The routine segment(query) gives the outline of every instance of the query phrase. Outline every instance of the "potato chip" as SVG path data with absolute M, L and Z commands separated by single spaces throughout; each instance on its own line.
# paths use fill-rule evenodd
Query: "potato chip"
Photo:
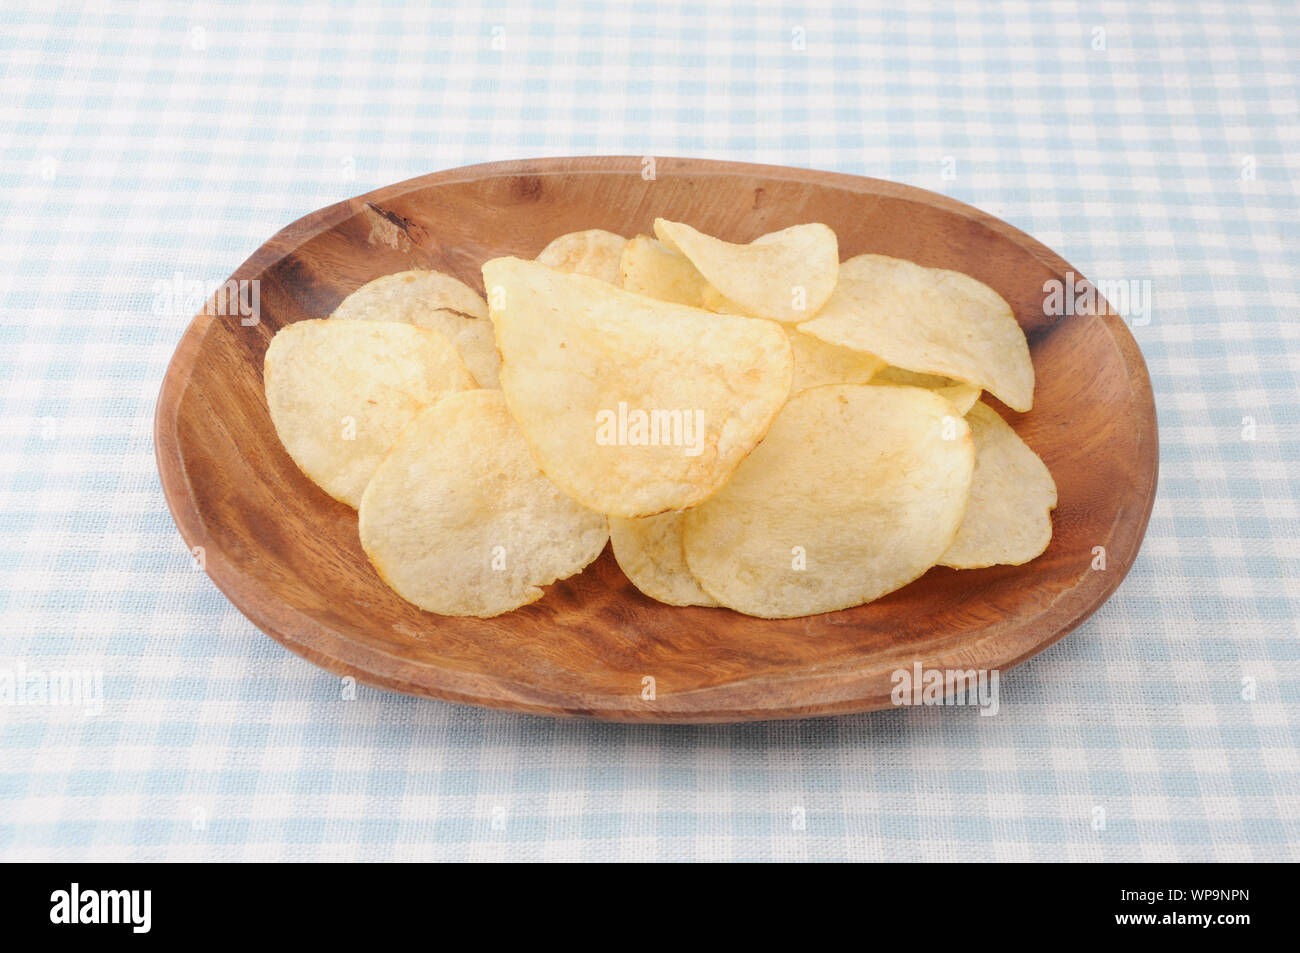
M 308 477 L 335 498 L 356 508 L 368 481 L 401 431 L 423 408 L 448 392 L 475 388 L 475 382 L 453 347 L 442 334 L 407 324 L 372 321 L 305 320 L 284 327 L 274 336 L 265 355 L 264 380 L 267 405 L 279 438 L 292 459 Z
M 986 389 L 1012 408 L 1024 412 L 1032 407 L 1034 374 L 1026 339 L 1009 306 L 993 289 L 959 272 L 923 267 L 909 261 L 878 255 L 860 255 L 841 264 L 835 292 L 816 316 L 798 328 L 830 343 L 865 351 L 903 369 L 948 377 Z
M 614 555 L 625 575 L 644 594 L 663 603 L 680 606 L 717 606 L 716 602 L 703 590 L 687 568 L 682 549 L 682 524 L 684 512 L 671 511 L 660 515 L 636 519 L 610 517 L 610 536 Z
M 921 387 L 935 391 L 953 403 L 964 416 L 978 400 L 982 392 L 980 388 L 967 383 L 940 376 L 918 373 L 891 366 L 885 366 L 871 379 L 871 383 Z
M 793 328 L 787 328 L 793 348 L 795 365 L 794 380 L 791 391 L 795 394 L 812 387 L 828 384 L 867 383 L 884 367 L 884 362 L 869 354 L 833 345 Z
M 392 321 L 411 324 L 440 332 L 454 345 L 481 387 L 498 387 L 499 362 L 485 301 L 473 289 L 451 276 L 435 271 L 414 270 L 383 276 L 363 285 L 346 298 L 330 317 L 340 319 Z
M 940 560 L 940 564 L 960 569 L 980 568 L 998 564 L 1020 565 L 1033 559 L 1045 550 L 1052 536 L 1051 512 L 1057 505 L 1057 492 L 1052 476 L 1040 458 L 993 409 L 979 401 L 966 416 L 974 438 L 976 459 L 969 505 L 955 540 Z
M 686 257 L 648 236 L 637 236 L 626 243 L 620 261 L 620 282 L 624 290 L 660 300 L 698 307 L 704 307 L 703 294 L 708 283 Z
M 599 228 L 562 235 L 550 242 L 535 260 L 557 270 L 589 276 L 615 285 L 619 283 L 620 259 L 627 240 L 621 236 Z
M 791 397 L 764 440 L 716 495 L 684 516 L 683 541 L 687 565 L 704 590 L 721 604 L 754 616 L 782 618 L 826 612 L 866 603 L 923 575 L 952 544 L 966 508 L 976 456 L 969 428 L 949 402 L 926 389 L 867 385 L 818 386 Z
M 726 314 L 743 314 L 742 310 L 712 287 L 685 257 L 652 238 L 639 236 L 628 242 L 624 250 L 621 268 L 622 288 L 660 300 L 675 302 Z M 795 368 L 791 393 L 830 383 L 866 383 L 885 365 L 883 361 L 862 352 L 830 344 L 786 326 L 794 352 Z
M 706 281 L 701 291 L 701 304 L 707 310 L 718 313 L 743 315 L 747 313 L 744 308 L 727 298 L 713 286 Z
M 807 320 L 823 306 L 835 289 L 838 267 L 838 244 L 834 232 L 825 225 L 817 223 L 794 226 L 764 235 L 748 244 L 732 244 L 704 234 L 685 224 L 656 219 L 655 232 L 660 240 L 689 259 L 720 296 L 747 315 L 791 323 Z
M 482 297 L 468 285 L 449 275 L 433 270 L 409 270 L 379 277 L 359 287 L 340 303 L 331 317 L 370 320 L 396 321 L 419 324 L 413 317 L 424 311 L 446 309 L 477 318 L 487 318 L 487 306 Z
M 401 596 L 425 610 L 447 615 L 494 616 L 540 599 L 544 586 L 577 573 L 600 554 L 608 537 L 606 517 L 581 507 L 560 492 L 539 470 L 499 391 L 478 389 L 450 395 L 423 411 L 403 432 L 367 487 L 360 505 L 359 532 L 362 545 L 381 577 Z
M 736 316 L 722 316 L 625 292 L 601 281 L 514 258 L 498 258 L 483 265 L 502 362 L 502 384 L 508 403 L 544 472 L 565 492 L 590 509 L 626 517 L 640 517 L 692 506 L 712 495 L 763 436 L 789 392 L 793 369 L 792 348 L 783 329 L 771 322 Z

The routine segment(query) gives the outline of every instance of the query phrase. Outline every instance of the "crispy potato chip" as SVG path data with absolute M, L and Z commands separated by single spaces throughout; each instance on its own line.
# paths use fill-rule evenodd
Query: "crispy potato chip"
M 841 263 L 836 291 L 813 319 L 799 325 L 799 329 L 831 343 L 864 351 L 906 370 L 949 377 L 989 391 L 1013 409 L 1026 412 L 1032 405 L 1034 373 L 1026 340 L 1009 306 L 993 289 L 959 272 L 923 267 L 909 261 L 878 255 L 861 255 Z
M 628 242 L 624 250 L 621 266 L 622 288 L 660 300 L 684 304 L 726 314 L 743 314 L 742 310 L 712 287 L 685 257 L 652 238 L 639 236 Z M 830 383 L 866 383 L 885 365 L 883 361 L 865 353 L 829 344 L 787 326 L 794 354 L 795 368 L 791 393 Z M 974 390 L 973 402 L 979 392 Z
M 867 383 L 885 366 L 883 361 L 867 353 L 833 345 L 793 328 L 787 328 L 794 352 L 795 369 L 792 393 L 798 393 L 809 388 L 826 384 Z
M 440 332 L 454 345 L 481 387 L 498 387 L 499 362 L 485 301 L 473 289 L 451 276 L 435 271 L 414 270 L 383 276 L 358 288 L 341 303 L 330 317 L 340 319 L 393 321 L 411 324 Z
M 771 322 L 735 316 L 722 316 L 629 293 L 603 282 L 514 258 L 498 258 L 483 265 L 502 360 L 502 385 L 509 405 L 544 472 L 567 494 L 591 509 L 618 516 L 639 517 L 693 506 L 710 496 L 761 439 L 788 394 L 793 372 L 792 349 L 782 328 Z
M 450 395 L 423 411 L 407 426 L 367 487 L 360 505 L 359 532 L 362 545 L 381 577 L 402 597 L 426 610 L 447 615 L 494 616 L 540 599 L 543 586 L 577 573 L 600 554 L 608 537 L 606 517 L 579 506 L 559 491 L 538 469 L 499 391 L 481 389 Z
M 955 540 L 940 560 L 940 564 L 960 569 L 981 568 L 997 564 L 1019 565 L 1034 559 L 1045 550 L 1052 536 L 1051 512 L 1057 505 L 1057 492 L 1052 476 L 1040 458 L 993 409 L 979 401 L 966 416 L 975 441 L 976 461 L 969 505 Z
M 638 236 L 626 242 L 619 265 L 621 286 L 628 291 L 660 300 L 696 307 L 704 307 L 703 295 L 708 283 L 686 257 L 648 236 Z
M 379 277 L 359 287 L 339 304 L 332 317 L 352 319 L 394 321 L 419 324 L 415 317 L 427 310 L 449 310 L 477 318 L 487 318 L 487 304 L 476 291 L 452 276 L 432 270 L 409 270 Z
M 335 498 L 356 508 L 371 477 L 400 432 L 422 409 L 448 392 L 474 388 L 476 383 L 451 344 L 438 332 L 394 322 L 305 320 L 283 327 L 273 338 L 265 356 L 264 380 L 267 405 L 279 438 L 292 459 L 310 479 Z
M 581 274 L 617 285 L 620 277 L 620 259 L 627 240 L 622 236 L 600 229 L 593 229 L 561 235 L 550 242 L 535 260 L 552 268 L 567 272 Z
M 640 519 L 610 518 L 610 536 L 614 555 L 625 575 L 644 594 L 663 603 L 679 606 L 717 606 L 716 602 L 703 590 L 687 568 L 682 549 L 682 524 L 684 512 L 671 511 L 659 515 Z
M 704 309 L 716 313 L 749 316 L 744 308 L 727 298 L 706 281 L 701 291 L 701 305 Z M 785 325 L 789 329 L 794 330 L 793 325 Z
M 969 498 L 975 453 L 969 428 L 947 400 L 920 388 L 863 385 L 830 385 L 807 390 L 791 398 L 758 448 L 737 469 L 730 481 L 713 497 L 685 515 L 683 534 L 685 562 L 704 590 L 721 604 L 757 617 L 782 618 L 826 612 L 869 602 L 919 577 L 938 561 L 954 540 Z
M 727 298 L 713 286 L 706 281 L 701 293 L 702 306 L 707 310 L 718 313 L 743 315 L 747 313 L 744 308 Z
M 871 383 L 921 387 L 935 391 L 953 403 L 964 416 L 978 400 L 982 392 L 980 388 L 967 383 L 940 376 L 918 373 L 891 366 L 885 366 L 879 370 L 871 380 Z
M 733 307 L 748 315 L 790 323 L 806 321 L 822 307 L 835 289 L 838 267 L 838 244 L 834 231 L 819 223 L 798 225 L 764 235 L 746 245 L 732 244 L 704 234 L 687 225 L 657 218 L 654 231 L 662 243 L 686 256 L 717 292 L 718 297 L 731 304 L 710 309 L 729 312 Z

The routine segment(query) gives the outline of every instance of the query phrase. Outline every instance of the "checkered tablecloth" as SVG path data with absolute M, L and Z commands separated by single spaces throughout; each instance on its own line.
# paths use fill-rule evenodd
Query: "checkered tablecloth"
M 1293 3 L 1076 2 L 768 4 L 532 2 L 296 5 L 270 2 L 80 5 L 6 0 L 0 25 L 0 859 L 611 859 L 1300 860 L 1300 517 L 1300 200 L 1300 14 Z M 942 192 L 998 215 L 1051 246 L 1092 279 L 1149 282 L 1154 306 L 1133 330 L 1150 368 L 1160 417 L 1161 486 L 1143 552 L 1118 594 L 1071 637 L 1003 678 L 997 717 L 960 709 L 912 709 L 817 721 L 709 727 L 643 727 L 557 722 L 366 690 L 345 701 L 338 679 L 291 654 L 251 626 L 195 567 L 163 504 L 150 428 L 158 384 L 190 313 L 166 302 L 168 282 L 221 280 L 279 227 L 324 204 L 417 174 L 491 159 L 570 154 L 685 155 L 787 164 L 884 177 Z M 35 686 L 85 673 L 81 706 L 41 704 Z

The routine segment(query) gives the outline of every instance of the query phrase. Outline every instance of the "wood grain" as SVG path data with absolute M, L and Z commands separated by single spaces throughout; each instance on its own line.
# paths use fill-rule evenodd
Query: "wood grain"
M 232 276 L 260 280 L 261 323 L 245 328 L 237 316 L 197 315 L 178 347 L 162 386 L 156 413 L 156 452 L 165 495 L 181 533 L 191 547 L 203 547 L 208 575 L 243 613 L 270 636 L 318 665 L 385 689 L 519 711 L 626 721 L 707 722 L 803 717 L 890 707 L 891 672 L 919 661 L 928 668 L 1004 670 L 1045 649 L 1081 623 L 1114 591 L 1135 559 L 1155 498 L 1158 453 L 1153 395 L 1140 352 L 1120 317 L 1043 315 L 1043 282 L 1076 270 L 1039 243 L 997 219 L 943 196 L 880 180 L 806 170 L 687 159 L 658 159 L 655 179 L 643 179 L 640 157 L 546 159 L 481 165 L 424 176 L 319 210 L 278 232 Z M 802 619 L 762 621 L 719 609 L 668 607 L 644 597 L 624 578 L 608 551 L 581 575 L 553 586 L 540 602 L 492 620 L 439 617 L 408 605 L 378 579 L 359 547 L 355 512 L 325 495 L 300 473 L 281 447 L 267 414 L 261 376 L 264 351 L 275 330 L 293 321 L 327 316 L 346 294 L 376 276 L 416 267 L 443 269 L 482 291 L 481 262 L 499 255 L 533 256 L 559 233 L 586 228 L 649 234 L 656 215 L 681 220 L 733 242 L 805 221 L 827 222 L 839 235 L 841 258 L 871 251 L 965 272 L 992 286 L 1009 301 L 1028 336 L 1038 378 L 1034 410 L 1019 416 L 992 402 L 1050 467 L 1060 491 L 1054 538 L 1047 552 L 1028 565 L 959 572 L 938 567 L 911 585 L 867 606 Z M 1107 569 L 1091 569 L 1097 546 L 1106 548 Z M 641 697 L 646 675 L 655 679 L 655 699 Z

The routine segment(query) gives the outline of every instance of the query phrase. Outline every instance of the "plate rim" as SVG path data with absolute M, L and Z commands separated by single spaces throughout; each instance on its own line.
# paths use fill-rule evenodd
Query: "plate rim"
M 747 694 L 743 707 L 726 699 L 754 680 L 744 679 L 663 695 L 646 705 L 629 704 L 628 698 L 550 689 L 500 676 L 413 662 L 401 654 L 354 642 L 277 598 L 211 544 L 194 501 L 175 424 L 196 361 L 216 317 L 206 307 L 189 322 L 165 371 L 155 408 L 154 435 L 155 457 L 164 498 L 188 548 L 204 547 L 203 570 L 227 599 L 265 634 L 320 667 L 390 691 L 460 703 L 556 717 L 585 717 L 603 721 L 718 723 L 836 715 L 888 708 L 853 688 L 880 675 L 876 667 L 834 674 L 804 670 L 784 676 L 763 675 L 763 697 Z M 1108 571 L 1093 573 L 1062 592 L 1033 618 L 1038 621 L 1059 607 L 1066 611 L 1045 635 L 1030 636 L 1031 622 L 1010 627 L 1022 637 L 1003 647 L 1005 621 L 986 627 L 977 643 L 1006 649 L 989 668 L 1005 671 L 1048 649 L 1088 619 L 1118 588 L 1136 561 L 1153 509 L 1159 473 L 1158 422 L 1149 373 L 1137 343 L 1122 317 L 1110 310 L 1099 318 L 1121 357 L 1135 409 L 1137 446 L 1150 443 L 1151 452 L 1136 455 L 1145 472 L 1135 473 L 1139 513 L 1113 529 L 1107 549 Z M 310 241 L 365 209 L 432 186 L 510 176 L 584 173 L 641 174 L 643 156 L 576 156 L 505 160 L 458 167 L 414 177 L 322 207 L 281 228 L 249 256 L 227 280 L 248 279 L 264 272 Z M 919 201 L 976 222 L 1010 240 L 1057 273 L 1077 270 L 1047 246 L 1001 219 L 958 200 L 918 187 L 871 177 L 796 167 L 696 158 L 654 156 L 657 172 L 750 176 L 838 187 L 856 193 Z M 925 667 L 969 669 L 970 660 L 951 658 L 951 651 L 922 659 Z M 821 687 L 813 704 L 799 686 L 814 678 Z

